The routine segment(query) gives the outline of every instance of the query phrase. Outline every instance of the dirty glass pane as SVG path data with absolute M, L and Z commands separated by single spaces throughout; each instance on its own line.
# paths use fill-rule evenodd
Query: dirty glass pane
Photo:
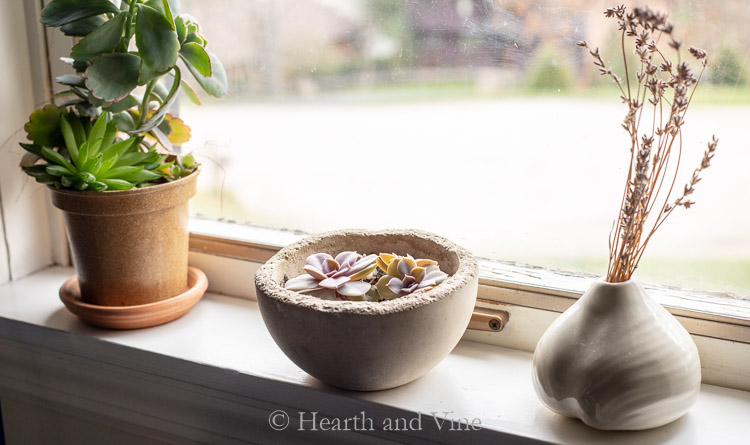
M 198 17 L 209 40 L 209 48 L 223 60 L 229 76 L 229 94 L 224 100 L 205 99 L 202 108 L 183 101 L 180 114 L 192 128 L 192 141 L 184 148 L 194 151 L 203 162 L 199 194 L 191 205 L 194 213 L 213 218 L 315 232 L 339 228 L 420 228 L 444 235 L 485 257 L 605 274 L 608 251 L 607 238 L 619 205 L 629 154 L 629 138 L 620 126 L 626 110 L 614 85 L 598 74 L 586 52 L 574 44 L 582 38 L 601 48 L 602 57 L 617 71 L 623 68 L 615 23 L 604 18 L 601 11 L 614 5 L 603 1 L 379 0 L 182 0 L 182 8 Z M 748 56 L 750 49 L 750 1 L 706 2 L 667 0 L 650 2 L 655 9 L 670 10 L 678 38 L 709 51 L 710 66 L 694 98 L 683 131 L 683 172 L 677 187 L 689 179 L 713 133 L 720 138 L 718 154 L 694 194 L 695 207 L 678 210 L 652 240 L 636 275 L 643 280 L 750 296 L 750 228 L 747 124 L 750 120 Z

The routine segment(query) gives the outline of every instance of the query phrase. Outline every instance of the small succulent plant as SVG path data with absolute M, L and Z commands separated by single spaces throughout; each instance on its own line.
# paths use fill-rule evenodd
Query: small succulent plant
M 360 280 L 370 276 L 377 267 L 376 263 L 377 255 L 362 256 L 356 252 L 346 251 L 338 254 L 335 258 L 325 253 L 318 253 L 308 256 L 304 269 L 307 274 L 290 279 L 285 284 L 285 288 L 303 293 L 307 293 L 323 299 L 334 300 L 362 300 L 367 292 L 371 289 L 371 284 Z
M 335 258 L 325 253 L 316 253 L 308 257 L 304 269 L 308 273 L 288 280 L 285 284 L 285 288 L 329 300 L 372 301 L 382 301 L 429 290 L 444 281 L 448 275 L 440 270 L 437 262 L 429 259 L 415 259 L 410 255 L 403 257 L 392 254 L 369 255 L 363 256 L 355 252 L 348 251 L 338 254 Z
M 119 190 L 152 185 L 186 176 L 198 167 L 193 156 L 181 156 L 174 148 L 190 140 L 190 128 L 179 118 L 169 113 L 181 90 L 189 100 L 199 105 L 201 101 L 195 91 L 181 76 L 186 68 L 205 92 L 216 97 L 222 97 L 227 89 L 226 72 L 218 58 L 207 49 L 207 40 L 195 18 L 180 11 L 179 0 L 49 0 L 41 13 L 41 22 L 48 27 L 60 29 L 65 35 L 78 38 L 69 55 L 60 59 L 73 67 L 74 73 L 64 74 L 54 79 L 66 89 L 54 95 L 55 102 L 33 111 L 24 127 L 31 144 L 20 144 L 28 152 L 21 161 L 21 168 L 39 182 L 79 190 Z M 94 133 L 94 120 L 103 115 L 108 117 L 103 132 Z M 156 144 L 161 145 L 168 155 L 156 152 Z M 115 141 L 121 133 L 130 137 L 123 141 Z M 49 163 L 35 165 L 40 157 Z
M 77 116 L 61 113 L 59 123 L 64 141 L 65 149 L 58 150 L 34 144 L 20 144 L 32 155 L 33 161 L 23 167 L 24 171 L 41 183 L 53 185 L 59 188 L 99 191 L 110 190 L 125 190 L 172 174 L 172 163 L 163 161 L 168 157 L 153 150 L 143 151 L 139 150 L 143 137 L 133 137 L 117 142 L 118 131 L 113 121 L 107 121 L 107 115 L 103 114 L 98 117 L 92 126 L 83 124 Z M 39 159 L 43 159 L 47 163 L 35 164 Z
M 390 254 L 381 254 L 376 261 L 378 266 L 385 274 L 377 281 L 376 288 L 380 298 L 388 300 L 415 293 L 429 290 L 439 284 L 447 278 L 447 274 L 441 271 L 437 262 L 429 259 L 415 259 L 409 255 L 402 257 Z

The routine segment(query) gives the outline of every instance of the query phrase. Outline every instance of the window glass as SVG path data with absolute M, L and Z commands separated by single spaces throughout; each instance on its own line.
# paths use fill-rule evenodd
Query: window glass
M 203 160 L 199 194 L 192 202 L 193 213 L 213 218 L 315 232 L 341 228 L 420 228 L 446 236 L 485 257 L 602 274 L 606 272 L 609 229 L 617 214 L 629 156 L 629 137 L 620 126 L 626 111 L 615 85 L 598 74 L 586 51 L 574 45 L 580 39 L 600 47 L 603 58 L 617 72 L 623 68 L 615 22 L 601 14 L 612 3 L 585 0 L 408 0 L 182 0 L 182 9 L 198 17 L 210 46 L 226 66 L 230 84 L 228 97 L 219 101 L 205 98 L 202 108 L 183 101 L 180 112 L 192 130 L 192 140 L 186 147 Z M 750 119 L 750 75 L 748 71 L 750 2 L 743 0 L 717 2 L 651 1 L 652 8 L 670 11 L 677 38 L 709 51 L 709 67 L 690 106 L 683 129 L 683 168 L 677 187 L 687 182 L 713 133 L 720 139 L 717 155 L 694 194 L 695 207 L 676 211 L 651 241 L 636 276 L 643 280 L 750 296 L 750 227 L 747 123 Z

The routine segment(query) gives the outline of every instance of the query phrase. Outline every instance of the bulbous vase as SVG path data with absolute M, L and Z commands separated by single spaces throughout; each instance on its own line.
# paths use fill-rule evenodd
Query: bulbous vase
M 533 379 L 536 392 L 543 403 L 554 412 L 578 419 L 595 428 L 607 430 L 640 430 L 658 427 L 674 421 L 686 413 L 696 400 L 700 389 L 701 373 L 698 351 L 688 332 L 670 313 L 648 295 L 638 283 L 632 279 L 621 283 L 610 283 L 599 280 L 573 305 L 554 322 L 538 342 L 533 359 Z

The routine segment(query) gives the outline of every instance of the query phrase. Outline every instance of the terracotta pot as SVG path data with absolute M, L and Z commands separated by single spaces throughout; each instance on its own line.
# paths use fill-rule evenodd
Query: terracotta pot
M 84 192 L 49 188 L 53 204 L 62 210 L 80 287 L 82 300 L 86 303 L 107 306 L 127 306 L 151 303 L 179 295 L 187 290 L 188 250 L 188 200 L 196 193 L 197 172 L 176 181 L 155 186 L 122 191 Z
M 478 285 L 478 264 L 468 251 L 443 238 L 421 231 L 393 231 L 371 232 L 359 230 L 331 232 L 307 238 L 283 249 L 256 272 L 255 281 L 259 305 L 264 321 L 276 343 L 291 360 L 306 372 L 330 385 L 351 390 L 379 390 L 399 386 L 417 379 L 436 365 L 455 347 L 468 325 L 475 303 Z M 288 290 L 283 287 L 286 279 L 302 275 L 306 258 L 313 253 L 325 252 L 334 255 L 344 251 L 356 251 L 360 253 L 392 253 L 436 260 L 443 271 L 450 275 L 444 282 L 429 291 L 380 302 L 330 301 Z
M 580 419 L 592 427 L 609 430 L 639 430 L 657 427 L 673 421 L 685 414 L 696 400 L 700 389 L 701 369 L 697 348 L 688 332 L 666 309 L 649 297 L 640 285 L 632 280 L 621 283 L 610 283 L 600 280 L 554 322 L 541 338 L 536 348 L 533 360 L 535 389 L 542 402 L 548 407 L 559 414 Z

